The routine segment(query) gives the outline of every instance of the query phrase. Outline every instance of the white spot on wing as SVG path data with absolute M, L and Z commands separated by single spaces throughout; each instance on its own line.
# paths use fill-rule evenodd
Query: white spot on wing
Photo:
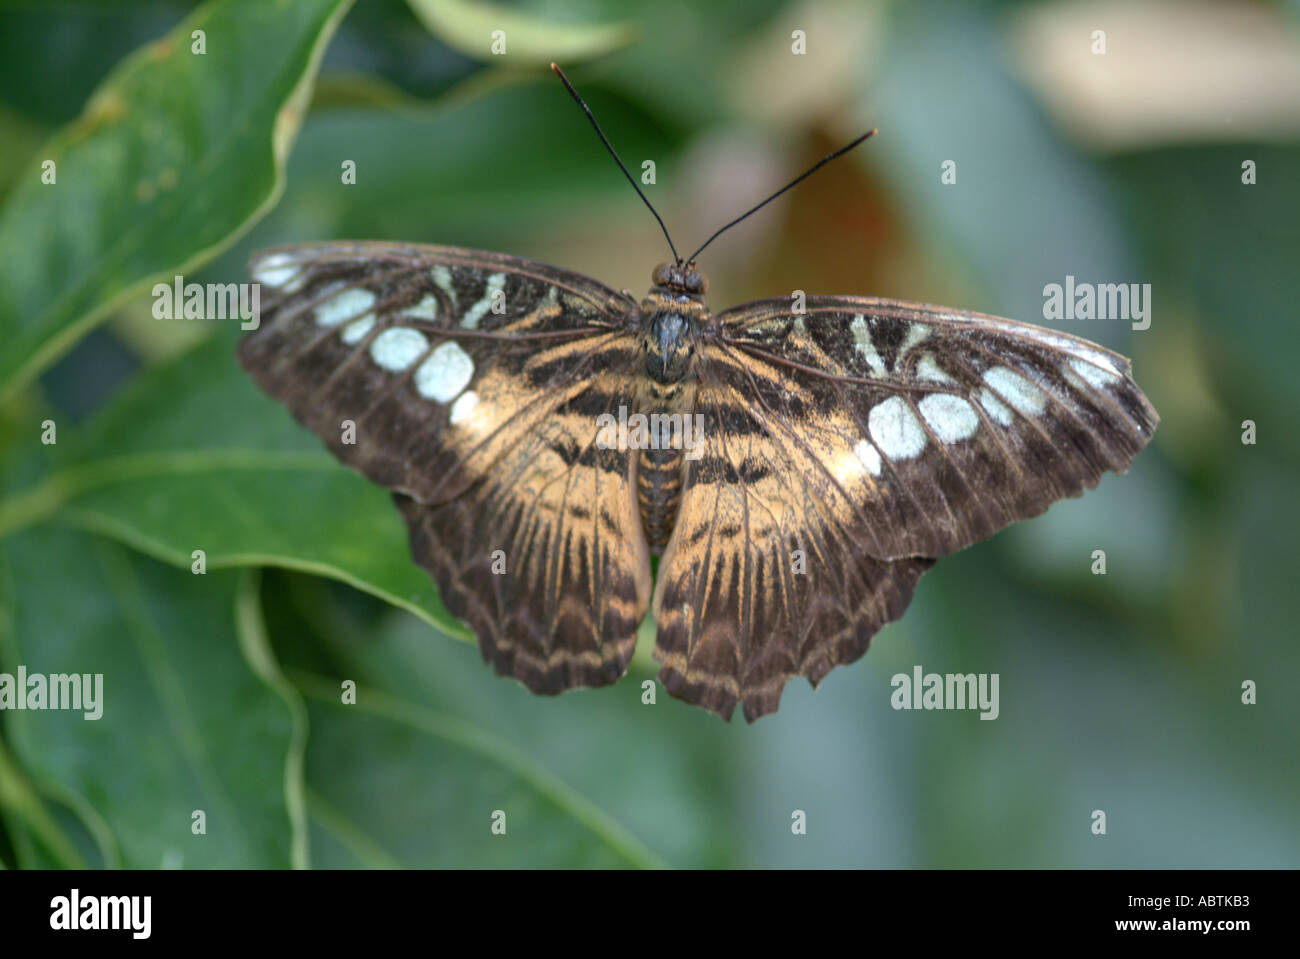
M 1004 426 L 1010 426 L 1013 421 L 1013 416 L 1011 410 L 997 399 L 989 388 L 982 388 L 979 397 L 979 401 L 989 416 L 998 423 Z
M 931 334 L 931 329 L 926 325 L 918 323 L 910 323 L 900 351 L 900 356 L 904 355 L 913 348 L 928 338 Z
M 877 351 L 872 340 L 869 327 L 863 314 L 857 314 L 851 324 L 850 329 L 854 337 L 854 345 L 857 350 L 864 358 L 873 374 L 882 377 L 886 375 L 886 368 L 883 360 Z
M 983 375 L 984 380 L 1002 398 L 1018 411 L 1027 416 L 1035 416 L 1041 413 L 1045 407 L 1046 399 L 1045 394 L 1025 377 L 1005 366 L 999 366 L 986 370 Z
M 277 252 L 265 256 L 261 258 L 258 264 L 259 268 L 277 268 L 289 265 L 298 265 L 298 258 L 287 252 Z
M 317 305 L 314 311 L 316 323 L 324 327 L 333 327 L 367 313 L 373 306 L 376 300 L 375 294 L 368 290 L 359 288 L 351 288 L 335 295 Z
M 299 273 L 298 267 L 289 266 L 276 268 L 261 268 L 252 276 L 256 282 L 272 287 L 281 287 Z
M 978 415 L 966 399 L 952 394 L 940 393 L 924 397 L 918 404 L 918 408 L 926 422 L 937 437 L 946 444 L 968 439 L 974 435 L 980 422 Z
M 1102 368 L 1117 377 L 1121 376 L 1120 371 L 1107 356 L 1095 350 L 1089 349 L 1075 344 L 1073 351 L 1079 358 Z
M 373 359 L 379 366 L 391 371 L 398 372 L 408 369 L 427 351 L 429 345 L 425 336 L 417 330 L 400 327 L 393 327 L 383 331 L 371 341 L 370 352 Z
M 494 273 L 487 278 L 483 296 L 465 312 L 460 321 L 460 327 L 468 329 L 477 329 L 480 321 L 490 308 L 494 298 L 502 292 L 506 279 L 504 273 Z
M 1119 375 L 1119 371 L 1108 356 L 1075 340 L 1054 334 L 1050 331 L 1040 331 L 1039 338 L 1045 343 L 1074 357 L 1084 360 L 1113 374 Z
M 479 404 L 479 399 L 476 393 L 471 390 L 460 395 L 450 407 L 449 420 L 452 425 L 457 425 L 469 418 Z
M 955 382 L 954 378 L 938 366 L 933 353 L 923 353 L 916 367 L 916 374 L 917 378 L 943 383 L 951 383 Z
M 925 449 L 927 438 L 924 429 L 904 399 L 896 395 L 881 402 L 871 409 L 868 419 L 869 433 L 880 453 L 891 459 L 908 459 L 918 455 Z
M 253 279 L 258 283 L 275 288 L 283 286 L 299 274 L 301 268 L 294 258 L 286 253 L 278 253 L 267 256 L 260 260 L 256 270 L 253 274 Z
M 445 265 L 437 265 L 430 270 L 430 275 L 435 285 L 447 295 L 453 307 L 457 301 L 451 270 Z
M 348 345 L 354 345 L 364 339 L 365 337 L 375 325 L 375 317 L 373 313 L 369 313 L 344 327 L 340 335 L 343 342 Z
M 1080 377 L 1097 390 L 1105 389 L 1120 381 L 1120 377 L 1114 373 L 1099 368 L 1091 363 L 1079 358 L 1071 358 L 1068 362 L 1069 367 Z
M 434 350 L 416 371 L 414 380 L 417 391 L 426 398 L 445 403 L 457 397 L 473 377 L 474 365 L 468 354 L 455 342 L 447 341 Z
M 432 321 L 436 319 L 437 305 L 437 298 L 432 294 L 426 294 L 418 303 L 403 310 L 403 316 L 414 319 L 419 319 Z
M 879 452 L 870 442 L 864 439 L 858 442 L 854 448 L 854 453 L 872 476 L 880 476 L 882 468 L 882 462 Z

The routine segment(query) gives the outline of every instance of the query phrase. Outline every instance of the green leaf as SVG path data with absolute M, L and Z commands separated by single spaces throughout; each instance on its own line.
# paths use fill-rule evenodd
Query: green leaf
M 643 683 L 653 675 L 633 669 L 621 682 L 607 687 L 572 691 L 560 697 L 538 697 L 516 682 L 497 677 L 475 648 L 440 641 L 415 618 L 354 600 L 335 584 L 302 575 L 275 573 L 264 592 L 272 644 L 287 673 L 311 699 L 337 706 L 341 679 L 354 680 L 360 688 L 356 707 L 334 709 L 343 724 L 356 712 L 385 720 L 367 724 L 380 737 L 421 743 L 392 753 L 387 776 L 423 781 L 433 764 L 464 786 L 459 792 L 494 789 L 507 778 L 528 797 L 507 809 L 513 843 L 481 849 L 479 855 L 513 866 L 554 865 L 555 845 L 537 838 L 537 824 L 523 828 L 510 809 L 554 820 L 554 829 L 574 845 L 574 862 L 590 854 L 596 840 L 625 864 L 705 867 L 734 862 L 728 824 L 736 797 L 727 772 L 745 756 L 744 737 L 750 733 L 660 693 L 656 704 L 646 704 Z M 357 826 L 341 831 L 335 841 L 351 847 L 350 837 L 365 835 L 404 863 L 450 864 L 479 844 L 501 842 L 478 828 L 486 811 L 478 804 L 445 805 L 447 815 L 470 824 L 464 843 L 435 833 L 417 841 L 418 860 L 382 837 L 413 836 L 429 829 L 426 814 L 417 805 L 391 804 L 384 791 L 335 786 L 320 779 L 309 755 L 308 785 Z M 333 861 L 318 832 L 335 830 L 317 819 L 317 806 L 309 800 L 316 863 Z M 314 746 L 327 752 L 327 761 L 351 748 L 326 745 L 332 735 L 312 713 Z
M 547 734 L 546 725 L 513 716 L 509 701 L 528 703 L 543 717 L 561 703 L 529 694 L 522 686 L 495 678 L 476 651 L 462 644 L 443 642 L 419 621 L 324 580 L 295 573 L 270 572 L 263 588 L 268 639 L 286 672 L 311 701 L 311 738 L 308 749 L 308 796 L 314 864 L 331 867 L 606 865 L 651 867 L 663 864 L 624 819 L 629 809 L 636 811 L 678 774 L 699 781 L 681 768 L 680 731 L 661 724 L 645 725 L 638 689 L 592 691 L 565 699 L 622 706 L 625 718 L 636 717 L 632 728 L 609 723 L 609 716 L 569 715 L 577 723 Z M 609 768 L 608 757 L 633 773 L 615 777 L 621 792 L 615 797 L 594 793 L 555 757 L 566 754 L 581 759 L 580 769 Z M 671 833 L 679 824 L 699 828 L 699 818 L 671 801 L 649 803 Z M 445 682 L 473 701 L 479 715 L 454 700 L 429 693 Z M 625 747 L 639 730 L 673 749 L 666 757 L 639 738 L 636 752 Z M 507 815 L 509 840 L 491 832 L 491 814 L 499 808 Z M 343 703 L 344 678 L 356 685 L 355 703 Z M 536 742 L 549 738 L 558 746 L 549 756 Z M 425 672 L 437 673 L 439 682 L 427 683 Z
M 509 742 L 473 724 L 368 687 L 358 687 L 356 705 L 343 705 L 338 682 L 297 672 L 291 678 L 311 699 L 312 735 L 308 751 L 309 806 L 318 865 L 326 867 L 385 866 L 440 867 L 583 866 L 660 866 L 660 861 L 600 809 Z M 505 835 L 492 833 L 494 818 L 504 823 Z
M 0 738 L 0 815 L 14 846 L 18 865 L 33 868 L 85 868 L 85 863 L 73 844 L 58 824 L 31 784 L 10 755 L 4 740 Z
M 168 35 L 123 60 L 91 98 L 82 116 L 38 150 L 0 212 L 0 401 L 29 382 L 119 304 L 148 287 L 153 280 L 193 270 L 231 243 L 274 204 L 282 188 L 284 162 L 307 105 L 321 54 L 351 0 L 309 0 L 272 4 L 257 0 L 221 0 L 202 7 Z M 202 30 L 205 53 L 194 53 L 192 33 Z M 53 162 L 54 183 L 41 182 L 45 162 Z
M 470 639 L 469 631 L 446 611 L 430 578 L 412 562 L 406 530 L 387 492 L 337 464 L 310 433 L 298 426 L 284 409 L 260 393 L 244 375 L 234 356 L 234 331 L 229 330 L 186 355 L 141 374 L 98 419 L 89 424 L 71 454 L 75 463 L 0 503 L 0 535 L 57 514 L 68 523 L 120 540 L 162 561 L 189 568 L 194 550 L 204 550 L 208 569 L 247 565 L 281 566 L 334 577 L 410 611 L 455 637 Z
M 301 702 L 277 675 L 260 634 L 248 621 L 246 593 L 241 595 L 242 636 L 237 637 L 237 573 L 181 573 L 75 531 L 49 527 L 22 533 L 6 542 L 2 558 L 6 631 L 2 662 L 4 672 L 102 674 L 101 718 L 88 719 L 84 710 L 7 710 L 5 733 L 15 757 L 42 792 L 68 800 L 104 846 L 104 861 L 131 867 L 281 867 L 306 864 L 305 814 L 301 798 L 301 767 L 305 728 Z M 206 812 L 206 836 L 190 832 L 195 809 Z
M 447 243 L 506 251 L 575 267 L 570 234 L 613 212 L 608 224 L 644 253 L 628 265 L 636 285 L 648 281 L 650 263 L 667 251 L 660 231 L 596 139 L 583 116 L 553 76 L 522 78 L 510 71 L 482 71 L 420 111 L 328 110 L 311 116 L 293 156 L 285 198 L 257 232 L 258 245 L 369 237 Z M 661 183 L 671 178 L 682 140 L 632 103 L 595 84 L 581 89 L 597 116 L 614 118 L 610 130 L 623 157 L 657 158 Z M 355 160 L 361 173 L 355 186 L 337 189 L 339 154 Z M 245 264 L 232 262 L 222 280 Z
M 637 25 L 630 22 L 591 24 L 549 22 L 522 11 L 493 4 L 460 0 L 408 0 L 410 7 L 431 33 L 457 51 L 479 60 L 502 62 L 515 66 L 544 66 L 553 60 L 565 63 L 594 58 L 619 49 L 632 42 L 639 32 Z M 493 55 L 493 42 L 503 34 L 504 54 Z

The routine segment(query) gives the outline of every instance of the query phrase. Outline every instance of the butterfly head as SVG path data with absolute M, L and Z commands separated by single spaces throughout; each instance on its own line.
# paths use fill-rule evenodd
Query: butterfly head
M 655 287 L 673 293 L 680 293 L 701 298 L 708 290 L 709 282 L 707 276 L 695 267 L 694 262 L 688 263 L 663 263 L 656 267 L 652 275 L 652 282 Z

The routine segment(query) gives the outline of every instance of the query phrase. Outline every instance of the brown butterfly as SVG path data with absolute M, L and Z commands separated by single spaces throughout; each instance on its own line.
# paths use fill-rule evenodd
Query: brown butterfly
M 861 657 L 874 634 L 905 611 L 920 575 L 942 557 L 1097 484 L 1105 470 L 1123 472 L 1151 437 L 1159 419 L 1120 356 L 1085 340 L 1010 320 L 916 303 L 857 296 L 811 296 L 800 311 L 786 298 L 754 302 L 713 315 L 704 304 L 708 281 L 688 256 L 658 267 L 642 302 L 586 277 L 527 259 L 454 247 L 380 243 L 331 243 L 277 248 L 254 255 L 249 269 L 263 288 L 263 324 L 240 342 L 239 358 L 256 382 L 326 442 L 340 460 L 391 491 L 408 525 L 414 558 L 436 581 L 446 606 L 476 633 L 485 659 L 539 694 L 611 683 L 623 676 L 647 609 L 655 616 L 660 678 L 670 693 L 728 719 L 739 702 L 748 721 L 776 710 L 787 679 L 803 674 L 815 685 L 834 667 Z M 660 557 L 653 592 L 651 555 Z

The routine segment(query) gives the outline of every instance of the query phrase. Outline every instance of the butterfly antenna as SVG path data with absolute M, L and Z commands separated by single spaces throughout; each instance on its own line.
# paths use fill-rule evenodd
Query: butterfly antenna
M 761 202 L 719 229 L 687 259 L 687 263 L 693 263 L 701 252 L 725 231 L 738 224 L 810 176 L 826 164 L 850 151 L 878 132 L 874 127 L 846 145 L 824 157 L 805 172 Z
M 678 254 L 664 222 L 630 173 L 605 135 L 589 107 L 581 97 L 557 64 L 551 62 L 550 67 L 563 83 L 569 93 L 582 109 L 605 147 L 655 218 L 664 234 L 673 255 L 675 263 L 681 264 L 682 260 Z

